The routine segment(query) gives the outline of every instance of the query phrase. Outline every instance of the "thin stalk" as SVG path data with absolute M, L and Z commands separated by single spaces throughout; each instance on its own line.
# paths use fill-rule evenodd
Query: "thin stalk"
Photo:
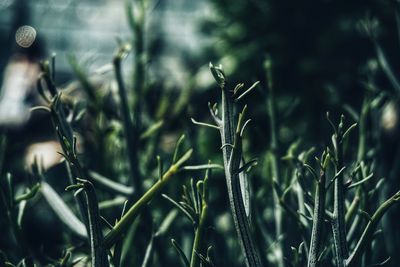
M 367 118 L 370 108 L 368 97 L 364 96 L 361 110 L 358 123 L 358 142 L 357 159 L 357 163 L 362 164 L 366 153 L 366 145 L 367 135 L 366 137 L 367 129 Z M 345 218 L 346 225 L 350 226 L 349 230 L 345 239 L 350 242 L 357 227 L 360 218 L 357 212 L 360 205 L 363 188 L 360 186 L 357 190 L 353 199 L 346 213 Z M 360 181 L 365 178 L 362 173 Z M 354 222 L 350 223 L 350 221 L 352 218 Z
M 29 248 L 23 235 L 21 227 L 18 223 L 14 197 L 12 190 L 7 184 L 4 188 L 0 188 L 0 207 L 2 211 L 6 223 L 8 223 L 11 227 L 12 234 L 13 234 L 17 244 L 20 252 L 23 257 L 28 256 L 30 253 Z M 7 174 L 7 180 L 11 181 L 11 174 Z M 7 193 L 7 188 L 9 190 Z
M 360 215 L 358 215 L 353 219 L 348 231 L 347 236 L 347 240 L 349 243 L 353 243 L 353 239 L 358 229 L 358 227 L 360 223 L 361 218 Z
M 99 209 L 101 210 L 113 208 L 119 208 L 124 204 L 127 199 L 127 198 L 120 196 L 118 196 L 113 199 L 107 200 L 105 200 L 101 202 L 99 202 Z
M 46 60 L 41 67 L 43 72 L 41 74 L 38 79 L 37 83 L 39 92 L 43 92 L 43 97 L 46 101 L 46 97 L 43 91 L 42 82 L 43 80 L 46 86 L 46 87 L 50 94 L 53 99 L 59 99 L 60 95 L 55 84 L 50 75 L 49 64 Z M 73 136 L 73 132 L 70 126 L 67 122 L 65 113 L 62 105 L 54 105 L 54 111 L 57 115 L 59 117 L 57 126 L 60 127 L 65 136 L 70 143 L 72 143 Z M 54 104 L 57 101 L 53 101 Z M 54 73 L 54 68 L 53 71 Z
M 239 170 L 242 159 L 242 150 L 241 137 L 242 119 L 245 108 L 240 116 L 239 114 L 239 121 L 236 126 L 234 106 L 235 101 L 233 92 L 226 87 L 226 81 L 225 76 L 221 68 L 215 67 L 210 63 L 210 69 L 215 79 L 218 83 L 221 89 L 222 107 L 222 120 L 218 118 L 211 108 L 212 115 L 219 128 L 221 137 L 224 167 L 229 200 L 235 227 L 239 239 L 239 243 L 244 254 L 246 266 L 255 267 L 262 266 L 260 258 L 253 239 L 242 194 L 239 176 L 240 174 Z
M 380 220 L 383 216 L 389 209 L 391 207 L 396 203 L 400 202 L 400 191 L 399 191 L 391 197 L 382 204 L 380 206 L 373 215 L 367 225 L 362 235 L 358 241 L 356 246 L 353 252 L 346 261 L 346 266 L 351 267 L 360 266 L 359 263 L 361 259 L 363 253 L 367 247 L 372 242 L 375 230 Z
M 304 193 L 299 181 L 297 181 L 296 184 L 296 193 L 298 204 L 298 209 L 301 214 L 306 214 L 305 204 L 304 197 Z M 300 217 L 300 219 L 301 223 L 305 226 L 308 226 L 308 222 L 305 217 Z M 298 175 L 296 174 L 297 170 L 295 170 L 295 175 Z
M 353 200 L 348 209 L 346 213 L 345 218 L 346 224 L 348 224 L 350 220 L 350 218 L 351 220 L 358 209 L 360 202 L 361 199 L 360 198 L 358 195 L 358 192 L 357 192 L 353 199 Z
M 333 236 L 334 240 L 335 250 L 336 263 L 338 267 L 345 267 L 345 260 L 348 256 L 348 251 L 346 237 L 345 211 L 344 206 L 345 202 L 344 195 L 344 190 L 343 186 L 344 178 L 342 173 L 335 179 L 334 186 L 334 206 L 332 226 Z M 337 161 L 336 172 L 337 174 L 343 165 L 341 143 L 337 142 L 339 143 L 336 147 L 336 159 Z M 335 135 L 335 139 L 337 140 L 337 136 Z
M 246 265 L 251 267 L 256 266 L 262 266 L 251 232 L 248 218 L 246 213 L 239 176 L 238 170 L 242 159 L 242 154 L 241 141 L 239 141 L 239 134 L 241 125 L 239 122 L 236 132 L 236 136 L 230 133 L 225 134 L 233 124 L 233 110 L 223 112 L 223 119 L 224 125 L 227 120 L 232 121 L 224 127 L 223 141 L 224 139 L 226 144 L 233 144 L 233 148 L 227 145 L 223 148 L 225 161 L 224 164 L 228 163 L 225 167 L 225 174 L 227 181 L 228 191 L 234 222 L 239 238 L 240 243 L 245 254 Z M 227 90 L 223 90 L 223 100 L 226 104 L 225 108 L 233 107 L 233 99 L 228 94 Z M 224 117 L 226 116 L 232 116 L 230 117 Z
M 67 190 L 74 189 L 83 190 L 84 192 L 87 210 L 87 214 L 89 225 L 89 241 L 91 249 L 91 257 L 92 267 L 105 267 L 109 266 L 106 251 L 102 245 L 103 237 L 102 231 L 100 223 L 101 222 L 99 210 L 98 203 L 95 191 L 93 185 L 89 181 L 78 179 L 79 183 L 68 187 Z M 78 193 L 81 191 L 77 191 Z
M 271 172 L 273 181 L 280 182 L 279 171 L 278 158 L 277 153 L 278 145 L 277 136 L 275 106 L 275 96 L 273 88 L 272 67 L 272 63 L 270 59 L 267 59 L 265 66 L 267 78 L 268 95 L 267 102 L 267 111 L 270 123 L 270 134 Z M 274 189 L 273 198 L 274 204 L 275 232 L 276 245 L 275 254 L 277 258 L 277 267 L 284 267 L 283 256 L 283 252 L 281 239 L 282 231 L 282 213 L 281 208 L 279 204 L 279 197 L 276 191 Z
M 53 80 L 54 76 L 54 66 L 53 69 L 53 75 L 50 77 L 49 63 L 46 62 L 41 65 L 43 71 L 39 77 L 37 83 L 39 92 L 42 96 L 50 105 L 50 110 L 52 122 L 59 139 L 59 141 L 62 147 L 64 155 L 67 160 L 67 171 L 71 184 L 75 184 L 77 181 L 76 177 L 85 178 L 85 173 L 78 160 L 76 153 L 76 139 L 74 138 L 72 129 L 66 118 L 63 107 L 60 102 L 61 94 L 58 92 Z M 91 227 L 87 213 L 87 201 L 80 195 L 76 197 L 80 214 L 85 224 L 87 232 L 90 232 L 90 227 Z M 52 97 L 51 102 L 44 93 L 42 81 L 44 81 L 47 89 Z
M 200 266 L 198 253 L 200 253 L 201 244 L 205 229 L 205 224 L 208 212 L 208 183 L 209 171 L 207 171 L 207 173 L 203 181 L 203 186 L 202 199 L 201 206 L 202 208 L 199 217 L 199 223 L 196 229 L 195 234 L 194 242 L 193 243 L 191 259 L 190 263 L 190 267 L 195 267 Z
M 313 218 L 312 236 L 311 237 L 309 254 L 307 267 L 318 267 L 319 263 L 318 259 L 321 252 L 322 232 L 323 228 L 325 211 L 325 195 L 326 191 L 325 186 L 326 177 L 324 171 L 321 171 L 320 179 L 317 184 L 315 199 Z
M 128 196 L 132 195 L 133 191 L 134 191 L 132 187 L 129 187 L 123 184 L 118 183 L 93 171 L 88 171 L 88 175 L 92 180 L 92 181 L 96 183 L 100 186 L 104 188 L 103 189 L 115 194 L 126 196 L 128 197 Z
M 152 200 L 154 196 L 158 194 L 166 184 L 170 181 L 174 174 L 175 174 L 179 171 L 182 164 L 189 159 L 192 153 L 192 149 L 188 150 L 175 164 L 171 165 L 169 169 L 164 173 L 161 179 L 160 179 L 132 206 L 110 232 L 105 236 L 103 244 L 104 248 L 110 248 L 115 242 L 119 240 L 129 227 L 138 215 L 141 209 L 148 203 Z
M 127 145 L 127 150 L 128 156 L 132 182 L 135 188 L 137 195 L 142 195 L 142 185 L 138 163 L 138 138 L 137 125 L 134 125 L 131 119 L 130 114 L 127 95 L 122 75 L 121 64 L 122 59 L 126 56 L 130 47 L 124 46 L 119 49 L 119 50 L 114 58 L 114 68 L 116 79 L 118 86 L 118 91 L 121 103 L 121 114 L 123 122 L 123 126 Z M 136 117 L 139 114 L 135 114 Z
M 358 136 L 359 138 L 357 156 L 357 163 L 363 165 L 364 163 L 366 153 L 367 131 L 367 119 L 370 108 L 370 101 L 365 94 L 362 105 L 358 124 L 359 128 Z M 357 211 L 359 206 L 362 201 L 365 208 L 369 206 L 369 202 L 367 190 L 364 186 L 360 186 L 357 190 L 355 194 L 354 198 L 351 204 L 346 213 L 345 218 L 346 225 L 349 225 L 350 220 Z M 357 224 L 351 224 L 348 235 L 346 233 L 346 241 L 348 240 L 350 241 L 356 229 Z M 358 217 L 361 215 L 356 214 L 355 222 L 358 222 L 360 218 Z M 365 178 L 364 172 L 361 172 L 361 177 L 360 181 Z
M 327 118 L 328 120 L 334 128 L 334 133 L 332 136 L 332 143 L 334 156 L 335 174 L 333 201 L 333 217 L 331 221 L 334 244 L 334 250 L 337 267 L 345 267 L 345 261 L 347 258 L 349 253 L 346 238 L 345 205 L 344 179 L 343 168 L 344 170 L 343 149 L 343 139 L 345 135 L 353 126 L 352 126 L 344 133 L 344 115 L 341 116 L 337 129 L 329 118 L 329 113 L 327 113 Z
M 366 149 L 366 136 L 367 130 L 366 121 L 369 110 L 369 102 L 366 96 L 365 95 L 363 102 L 360 116 L 358 124 L 359 128 L 359 140 L 358 144 L 357 161 L 358 162 L 360 163 L 364 158 Z
M 85 178 L 85 175 L 77 158 L 76 155 L 71 147 L 75 141 L 73 135 L 73 131 L 71 127 L 66 118 L 64 110 L 62 104 L 60 103 L 61 93 L 58 92 L 53 80 L 50 78 L 50 74 L 48 70 L 46 72 L 46 63 L 42 67 L 44 71 L 41 75 L 38 80 L 38 84 L 41 89 L 39 90 L 43 91 L 41 83 L 42 80 L 45 81 L 48 90 L 53 98 L 50 103 L 50 110 L 52 123 L 57 135 L 65 156 L 68 155 L 67 166 L 68 177 L 71 184 L 76 184 L 76 177 Z M 86 205 L 84 200 L 82 196 L 76 196 L 79 211 L 82 219 L 85 223 L 86 228 L 89 231 L 88 219 L 86 213 Z M 42 97 L 45 97 L 44 92 Z M 66 146 L 67 143 L 69 147 Z M 74 175 L 71 173 L 74 172 Z
M 400 86 L 399 82 L 393 72 L 391 67 L 388 62 L 386 57 L 381 47 L 376 39 L 375 38 L 372 40 L 375 47 L 376 52 L 378 61 L 384 73 L 387 77 L 390 82 L 397 93 L 400 93 Z

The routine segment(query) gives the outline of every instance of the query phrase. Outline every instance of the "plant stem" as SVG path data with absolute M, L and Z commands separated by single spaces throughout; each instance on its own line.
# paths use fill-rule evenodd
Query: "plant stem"
M 89 241 L 91 249 L 91 257 L 92 267 L 105 267 L 109 266 L 106 251 L 102 245 L 103 237 L 102 231 L 100 223 L 101 222 L 99 210 L 98 203 L 95 191 L 93 185 L 88 181 L 85 180 L 81 181 L 81 179 L 78 184 L 70 186 L 70 188 L 80 188 L 84 190 L 85 197 L 87 210 L 87 214 L 89 225 Z
M 143 195 L 143 190 L 141 182 L 140 185 L 141 177 L 139 166 L 137 166 L 138 161 L 139 145 L 140 134 L 142 126 L 141 117 L 142 111 L 142 107 L 141 103 L 144 90 L 145 80 L 145 44 L 144 40 L 146 11 L 146 0 L 137 0 L 139 12 L 135 14 L 133 12 L 133 7 L 132 0 L 127 0 L 126 7 L 128 22 L 133 35 L 132 42 L 132 46 L 134 51 L 133 60 L 134 60 L 133 67 L 133 89 L 133 117 L 131 123 L 132 131 L 131 142 L 131 148 L 135 148 L 133 156 L 136 161 L 136 166 L 132 169 L 131 167 L 132 174 L 135 178 L 134 184 L 136 188 L 138 188 L 137 195 Z
M 344 179 L 343 170 L 344 168 L 343 151 L 344 125 L 344 117 L 345 116 L 341 115 L 339 124 L 337 128 L 333 126 L 334 130 L 334 134 L 332 136 L 332 141 L 335 170 L 334 184 L 333 207 L 333 217 L 331 221 L 332 226 L 332 230 L 334 242 L 334 249 L 337 267 L 345 267 L 345 261 L 348 256 L 348 250 L 346 236 L 345 208 L 344 183 Z M 329 113 L 327 113 L 327 118 L 329 122 L 333 125 L 329 118 Z
M 242 163 L 242 144 L 241 135 L 242 121 L 246 106 L 243 110 L 239 117 L 237 125 L 235 125 L 235 114 L 234 105 L 235 101 L 234 94 L 234 90 L 229 90 L 226 86 L 226 79 L 221 67 L 215 67 L 210 62 L 210 69 L 221 90 L 222 106 L 222 119 L 218 118 L 215 112 L 210 108 L 211 114 L 220 132 L 222 147 L 223 159 L 227 188 L 229 200 L 235 227 L 241 248 L 244 255 L 246 266 L 255 267 L 262 266 L 260 258 L 253 239 L 243 197 L 240 179 L 239 175 L 243 175 L 239 170 Z
M 344 196 L 343 175 L 341 172 L 334 182 L 334 206 L 332 226 L 333 236 L 334 240 L 335 250 L 336 263 L 338 267 L 345 267 L 345 260 L 348 256 L 348 251 L 346 237 L 345 211 L 344 208 L 345 201 Z M 337 164 L 335 173 L 339 172 L 343 165 L 342 152 L 342 146 L 341 142 L 338 142 L 338 138 L 336 134 L 333 136 L 337 143 L 335 153 Z
M 356 212 L 359 206 L 361 198 L 358 196 L 358 192 L 357 192 L 353 199 L 353 200 L 350 205 L 346 213 L 345 218 L 346 224 L 348 224 L 351 218 L 352 220 L 353 216 Z
M 318 267 L 319 265 L 318 259 L 321 249 L 322 234 L 322 230 L 324 222 L 325 206 L 325 181 L 326 179 L 325 172 L 321 170 L 320 180 L 318 182 L 316 191 L 314 208 L 313 219 L 312 235 L 311 237 L 309 254 L 307 267 Z
M 279 173 L 279 169 L 277 153 L 278 146 L 277 137 L 276 123 L 275 104 L 275 96 L 273 88 L 272 65 L 271 59 L 269 57 L 265 63 L 265 67 L 267 79 L 268 94 L 267 103 L 267 111 L 270 122 L 270 140 L 271 168 L 272 180 L 277 182 L 279 184 L 280 180 Z M 281 208 L 279 202 L 279 197 L 275 189 L 273 193 L 274 209 L 275 227 L 275 231 L 276 246 L 275 253 L 277 261 L 277 267 L 284 267 L 283 256 L 283 252 L 281 239 L 282 231 L 282 213 Z
M 103 244 L 104 248 L 110 248 L 115 242 L 119 240 L 129 227 L 130 225 L 135 219 L 139 213 L 139 212 L 146 204 L 152 200 L 154 196 L 160 192 L 163 187 L 167 184 L 174 174 L 178 172 L 181 166 L 184 162 L 188 160 L 192 153 L 192 149 L 188 150 L 175 164 L 171 165 L 169 169 L 163 174 L 162 178 L 157 181 L 126 213 L 110 232 L 105 236 Z
M 125 46 L 120 48 L 120 49 L 114 58 L 114 68 L 116 79 L 118 86 L 118 90 L 121 103 L 121 114 L 123 122 L 123 126 L 127 145 L 127 151 L 129 160 L 129 164 L 131 172 L 131 178 L 136 191 L 137 195 L 142 195 L 142 186 L 138 164 L 138 157 L 137 153 L 138 149 L 138 139 L 136 126 L 132 122 L 130 115 L 126 91 L 122 76 L 121 63 L 122 58 L 125 57 L 128 51 L 128 47 Z
M 17 221 L 16 208 L 14 204 L 14 197 L 12 196 L 12 192 L 5 193 L 7 189 L 0 188 L 0 207 L 2 211 L 2 216 L 5 223 L 10 225 L 12 233 L 13 234 L 19 249 L 20 254 L 25 257 L 29 255 L 30 253 L 29 249 L 23 235 L 22 230 L 20 226 Z M 4 188 L 8 188 L 5 185 Z M 11 174 L 7 174 L 7 176 L 9 175 Z
M 222 101 L 223 113 L 222 118 L 223 124 L 221 134 L 221 138 L 224 146 L 223 149 L 223 155 L 228 192 L 232 213 L 236 230 L 238 234 L 240 243 L 246 259 L 246 265 L 251 267 L 256 266 L 261 266 L 260 259 L 252 237 L 249 222 L 247 217 L 242 195 L 240 182 L 239 179 L 239 174 L 233 174 L 239 167 L 242 152 L 235 152 L 234 150 L 241 149 L 241 145 L 237 144 L 239 138 L 235 138 L 234 111 L 234 102 L 233 97 L 227 89 L 223 87 L 222 94 Z M 236 160 L 232 159 L 235 154 L 241 155 L 235 157 Z M 234 162 L 236 166 L 232 166 Z
M 372 243 L 374 231 L 380 220 L 387 211 L 391 207 L 396 203 L 400 201 L 400 191 L 396 193 L 382 204 L 380 206 L 373 215 L 367 225 L 362 235 L 358 241 L 356 246 L 353 252 L 346 261 L 346 267 L 352 267 L 359 266 L 359 262 L 364 251 L 368 244 Z
M 369 102 L 366 96 L 365 95 L 363 102 L 360 116 L 358 124 L 359 128 L 359 139 L 357 156 L 357 160 L 359 163 L 364 159 L 366 147 L 366 134 L 367 132 L 366 121 L 369 110 Z
M 199 263 L 199 257 L 196 253 L 200 253 L 201 243 L 205 229 L 205 224 L 208 212 L 208 176 L 209 178 L 208 171 L 207 172 L 206 176 L 203 182 L 202 202 L 201 204 L 202 210 L 201 208 L 199 223 L 196 229 L 195 234 L 194 242 L 193 243 L 191 259 L 190 263 L 190 267 L 195 267 L 200 266 Z
M 48 90 L 53 98 L 50 104 L 51 118 L 53 126 L 55 130 L 64 153 L 69 158 L 66 162 L 69 181 L 72 185 L 76 183 L 76 177 L 85 178 L 85 175 L 77 158 L 73 151 L 71 151 L 71 147 L 67 148 L 65 144 L 66 142 L 70 145 L 74 143 L 73 131 L 71 127 L 66 118 L 62 103 L 60 103 L 61 93 L 58 92 L 53 80 L 50 78 L 50 74 L 48 70 L 39 77 L 39 84 L 43 78 L 45 82 Z M 88 219 L 86 213 L 86 204 L 82 196 L 76 196 L 78 207 L 81 217 L 85 224 L 88 232 L 89 230 L 89 225 Z M 46 71 L 46 64 L 43 69 Z M 74 172 L 74 175 L 71 173 Z

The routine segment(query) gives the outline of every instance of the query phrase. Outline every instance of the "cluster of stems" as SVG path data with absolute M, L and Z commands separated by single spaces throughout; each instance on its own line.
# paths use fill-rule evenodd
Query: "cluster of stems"
M 346 212 L 345 205 L 346 203 L 345 192 L 355 187 L 360 186 L 372 177 L 371 175 L 355 183 L 349 182 L 345 182 L 345 168 L 343 157 L 344 143 L 349 133 L 355 126 L 355 123 L 346 130 L 344 128 L 344 116 L 341 116 L 340 122 L 337 128 L 331 122 L 328 118 L 335 131 L 332 137 L 332 148 L 325 151 L 321 160 L 320 165 L 321 169 L 319 179 L 317 176 L 317 187 L 315 197 L 313 219 L 313 225 L 308 258 L 308 267 L 315 267 L 320 266 L 321 253 L 324 247 L 322 240 L 322 228 L 326 220 L 330 222 L 332 229 L 333 243 L 335 262 L 337 267 L 351 267 L 360 266 L 363 254 L 372 243 L 374 239 L 373 235 L 382 217 L 388 209 L 400 200 L 400 190 L 379 206 L 375 212 L 370 218 L 361 236 L 358 240 L 352 252 L 348 250 L 348 236 L 346 224 L 353 216 L 356 211 L 359 200 L 359 191 L 356 192 L 354 199 Z M 329 162 L 333 163 L 334 169 L 334 176 L 330 182 L 334 184 L 333 193 L 333 212 L 328 211 L 325 207 L 326 194 L 330 184 L 326 188 L 326 175 Z M 361 164 L 361 168 L 357 167 L 356 171 L 363 167 Z
M 222 111 L 221 118 L 218 117 L 218 112 L 215 105 L 214 107 L 209 106 L 211 114 L 216 125 L 211 125 L 204 123 L 199 123 L 193 120 L 196 125 L 207 126 L 219 130 L 221 136 L 223 160 L 228 194 L 232 215 L 239 242 L 245 259 L 246 266 L 254 267 L 255 266 L 262 266 L 261 261 L 251 230 L 249 219 L 249 199 L 248 188 L 245 187 L 247 177 L 244 172 L 249 165 L 243 162 L 242 141 L 243 130 L 249 121 L 244 122 L 244 118 L 247 106 L 245 106 L 240 114 L 237 113 L 237 103 L 241 98 L 252 90 L 257 84 L 255 84 L 248 89 L 241 93 L 244 84 L 240 84 L 233 88 L 229 88 L 225 75 L 221 67 L 213 66 L 210 62 L 210 69 L 221 90 L 222 104 L 221 102 Z

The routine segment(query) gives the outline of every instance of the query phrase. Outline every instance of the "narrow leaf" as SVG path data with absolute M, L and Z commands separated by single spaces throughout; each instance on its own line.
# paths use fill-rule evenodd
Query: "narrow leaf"
M 84 224 L 78 219 L 68 206 L 53 188 L 46 182 L 42 181 L 41 186 L 41 191 L 46 200 L 55 213 L 56 213 L 63 223 L 65 223 L 73 232 L 82 237 L 86 238 L 88 237 L 86 228 Z
M 173 239 L 171 239 L 171 242 L 173 246 L 176 250 L 182 262 L 185 266 L 185 267 L 189 267 L 190 265 L 189 261 L 185 255 L 183 251 L 177 242 Z

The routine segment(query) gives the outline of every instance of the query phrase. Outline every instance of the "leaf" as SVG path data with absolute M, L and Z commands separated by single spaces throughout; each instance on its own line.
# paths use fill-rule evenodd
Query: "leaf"
M 133 188 L 116 182 L 110 179 L 105 177 L 98 173 L 93 171 L 88 171 L 89 176 L 93 179 L 93 181 L 98 183 L 107 188 L 119 194 L 121 194 L 125 196 L 130 196 L 133 192 Z
M 249 221 L 250 221 L 250 188 L 247 176 L 248 175 L 244 172 L 240 172 L 239 175 L 240 187 L 243 201 L 245 209 L 246 215 Z
M 176 249 L 177 253 L 181 260 L 183 264 L 187 267 L 191 266 L 190 265 L 189 261 L 185 255 L 183 251 L 177 242 L 173 239 L 171 239 L 171 242 L 174 248 Z
M 347 129 L 343 135 L 343 139 L 347 139 L 346 138 L 349 134 L 357 125 L 357 123 L 352 124 L 348 129 Z
M 237 101 L 238 101 L 253 90 L 260 82 L 258 81 L 256 82 L 249 88 L 239 96 L 234 100 Z
M 376 41 L 374 42 L 378 60 L 381 67 L 383 71 L 392 85 L 394 89 L 398 92 L 400 92 L 400 85 L 396 77 L 393 72 L 391 67 L 388 62 L 386 57 L 382 49 L 379 44 Z
M 86 228 L 84 224 L 78 219 L 68 206 L 52 187 L 46 182 L 42 180 L 41 185 L 41 191 L 46 200 L 55 213 L 56 213 L 63 223 L 64 223 L 75 233 L 80 236 L 84 238 L 88 237 Z
M 190 212 L 183 206 L 179 203 L 174 200 L 168 196 L 164 194 L 162 194 L 163 197 L 169 201 L 183 213 L 193 224 L 196 224 L 196 220 Z
M 175 210 L 172 210 L 166 215 L 158 229 L 158 231 L 154 234 L 156 238 L 157 237 L 163 235 L 167 232 L 176 218 L 178 214 L 178 210 L 174 209 Z
M 213 169 L 219 169 L 223 170 L 225 168 L 222 165 L 218 164 L 204 164 L 200 165 L 196 165 L 184 166 L 181 168 L 184 170 L 196 170 Z
M 218 130 L 221 129 L 218 126 L 207 123 L 197 121 L 193 118 L 191 118 L 191 120 L 193 124 L 205 127 L 207 127 Z
M 20 228 L 22 225 L 22 221 L 23 217 L 27 202 L 26 200 L 21 200 L 23 201 L 19 202 L 18 206 L 18 210 L 17 223 L 19 226 Z
M 154 243 L 154 235 L 152 235 L 150 241 L 147 246 L 143 261 L 141 267 L 147 267 L 151 265 L 151 261 L 153 253 Z
M 40 188 L 40 184 L 38 183 L 39 184 L 35 184 L 32 188 L 28 188 L 24 194 L 20 195 L 15 198 L 15 203 L 18 203 L 25 200 L 28 200 L 34 197 L 39 190 Z
M 375 174 L 372 173 L 363 179 L 357 182 L 353 183 L 348 186 L 348 189 L 351 189 L 361 185 L 362 184 L 366 182 L 372 178 L 373 178 L 373 175 Z
M 174 152 L 173 157 L 172 163 L 175 163 L 177 159 L 179 150 L 185 138 L 185 136 L 186 135 L 182 134 L 177 141 Z
M 164 121 L 162 120 L 159 121 L 153 124 L 145 131 L 140 135 L 140 140 L 142 140 L 146 139 L 150 137 L 163 127 L 164 123 Z
M 214 78 L 221 88 L 223 88 L 224 87 L 226 82 L 226 78 L 221 65 L 217 66 L 214 66 L 210 61 L 209 66 L 210 70 Z

